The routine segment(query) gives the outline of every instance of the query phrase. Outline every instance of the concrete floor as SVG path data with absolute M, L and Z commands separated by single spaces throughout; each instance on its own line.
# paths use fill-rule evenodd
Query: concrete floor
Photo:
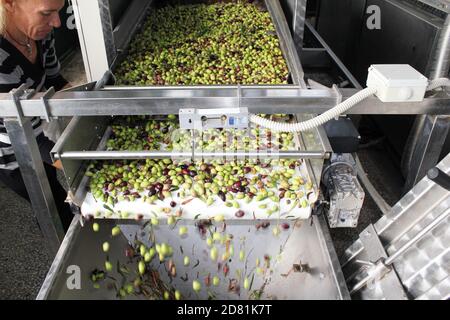
M 45 241 L 40 232 L 29 204 L 0 183 L 0 242 L 2 246 L 0 253 L 0 299 L 35 299 L 48 270 L 53 260 L 46 248 Z M 385 148 L 382 144 L 360 151 L 358 154 L 365 169 L 374 185 L 391 205 L 400 199 L 400 193 L 402 182 L 397 168 L 393 167 L 387 156 Z M 353 241 L 357 239 L 360 232 L 370 223 L 376 222 L 382 214 L 367 193 L 357 229 L 335 229 L 331 231 L 337 254 L 341 256 L 344 251 Z M 63 70 L 64 76 L 74 85 L 85 82 L 86 77 L 78 71 L 82 68 L 81 54 L 77 54 L 72 57 Z

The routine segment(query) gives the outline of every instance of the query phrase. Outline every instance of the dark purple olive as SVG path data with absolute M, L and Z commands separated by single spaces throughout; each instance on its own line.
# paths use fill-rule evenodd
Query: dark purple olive
M 290 227 L 291 226 L 287 223 L 283 223 L 282 222 L 281 227 L 283 230 L 288 230 Z
M 133 192 L 131 195 L 135 197 L 137 199 L 141 198 L 141 195 L 137 192 Z
M 295 167 L 295 163 L 293 163 L 289 165 L 290 170 L 291 169 L 295 169 L 296 165 Z
M 157 192 L 161 191 L 163 188 L 163 184 L 158 182 L 158 184 L 157 182 L 154 186 Z
M 169 172 L 169 168 L 168 170 L 167 168 L 163 170 L 162 174 L 165 176 L 167 176 Z
M 156 194 L 156 192 L 157 192 L 155 187 L 153 186 L 151 186 L 149 190 L 149 194 L 147 195 L 152 196 Z
M 120 185 L 120 187 L 125 187 L 129 184 L 128 183 L 124 181 L 124 183 L 123 181 Z
M 130 195 L 130 191 L 129 190 L 125 190 L 123 193 L 124 196 Z
M 251 172 L 251 168 L 249 167 L 244 167 L 243 170 L 245 174 L 247 174 Z
M 270 222 L 263 222 L 261 225 L 262 228 L 265 229 L 269 227 L 270 226 Z
M 189 174 L 191 177 L 195 177 L 197 174 L 197 172 L 193 170 L 191 170 L 190 172 L 189 170 Z
M 218 195 L 223 202 L 227 201 L 226 200 L 226 197 L 224 192 L 223 191 L 219 191 L 218 194 Z
M 170 205 L 172 208 L 176 207 L 177 203 L 175 201 L 171 201 L 170 204 Z
M 241 218 L 245 215 L 245 212 L 242 210 L 238 210 L 235 214 L 236 217 Z

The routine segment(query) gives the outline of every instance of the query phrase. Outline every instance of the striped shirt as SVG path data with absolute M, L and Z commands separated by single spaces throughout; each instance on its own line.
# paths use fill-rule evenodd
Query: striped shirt
M 38 50 L 37 60 L 35 64 L 31 63 L 18 49 L 7 40 L 0 36 L 0 92 L 9 92 L 23 84 L 27 84 L 28 88 L 33 89 L 39 92 L 54 86 L 56 90 L 60 90 L 68 83 L 60 74 L 60 63 L 56 56 L 54 35 L 52 31 L 45 39 L 36 42 Z M 18 168 L 14 153 L 2 119 L 0 119 L 0 169 L 4 169 L 13 170 Z M 36 136 L 43 133 L 41 118 L 32 118 L 31 123 Z

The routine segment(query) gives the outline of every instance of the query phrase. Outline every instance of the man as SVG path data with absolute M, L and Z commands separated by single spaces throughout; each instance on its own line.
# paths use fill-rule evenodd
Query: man
M 64 7 L 64 0 L 0 0 L 0 92 L 8 92 L 26 83 L 29 88 L 38 91 L 43 91 L 53 86 L 57 91 L 69 84 L 60 74 L 60 65 L 55 52 L 53 29 L 61 26 L 59 11 Z M 53 143 L 43 135 L 42 124 L 40 118 L 33 118 L 32 124 L 41 153 L 46 171 L 64 229 L 67 230 L 73 217 L 69 205 L 65 203 L 66 193 L 57 180 L 56 170 L 52 165 L 50 154 Z M 7 133 L 1 118 L 0 120 L 0 180 L 15 192 L 29 201 L 29 197 L 25 186 Z

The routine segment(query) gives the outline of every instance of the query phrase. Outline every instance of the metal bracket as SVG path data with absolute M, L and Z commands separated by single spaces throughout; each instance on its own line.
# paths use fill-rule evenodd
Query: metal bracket
M 16 115 L 19 123 L 22 128 L 23 125 L 23 120 L 24 116 L 20 100 L 21 100 L 21 97 L 25 94 L 25 90 L 28 88 L 27 84 L 22 84 L 19 88 L 11 90 L 10 92 L 12 103 L 14 104 L 16 111 Z
M 216 128 L 228 128 L 247 129 L 248 125 L 249 113 L 248 108 L 237 108 L 207 109 L 197 109 L 192 108 L 188 109 L 180 109 L 179 113 L 180 129 L 201 130 Z
M 356 293 L 365 287 L 372 289 L 376 286 L 379 286 L 383 292 L 385 297 L 390 300 L 394 300 L 407 299 L 407 298 L 402 285 L 397 275 L 392 267 L 388 264 L 384 262 L 388 257 L 384 248 L 373 225 L 371 223 L 360 235 L 360 239 L 362 242 L 369 261 L 364 264 L 370 267 L 364 269 L 366 275 L 363 277 L 359 277 L 358 282 L 352 286 L 350 293 L 352 295 Z
M 101 90 L 104 86 L 109 84 L 111 83 L 115 83 L 116 81 L 116 79 L 114 75 L 111 70 L 107 70 L 103 75 L 101 79 L 97 81 L 93 90 L 96 91 Z
M 41 99 L 43 106 L 44 116 L 43 118 L 48 122 L 52 121 L 51 120 L 50 117 L 48 101 L 55 93 L 55 91 L 54 87 L 51 87 L 51 88 L 47 90 L 41 98 Z

